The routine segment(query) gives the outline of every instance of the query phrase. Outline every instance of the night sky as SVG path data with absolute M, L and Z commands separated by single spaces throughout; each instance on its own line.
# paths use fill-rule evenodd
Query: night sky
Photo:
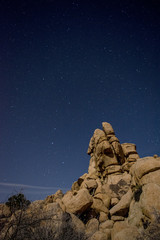
M 160 21 L 160 2 L 156 0 L 145 1 L 137 0 L 84 0 L 0 0 L 0 160 L 1 164 L 0 171 L 0 201 L 6 201 L 8 196 L 20 190 L 26 194 L 29 199 L 33 200 L 43 198 L 61 188 L 64 192 L 71 187 L 72 183 L 88 170 L 89 157 L 86 153 L 91 136 L 96 128 L 100 128 L 103 121 L 111 123 L 120 142 L 132 142 L 136 144 L 140 157 L 149 156 L 156 154 L 160 155 Z

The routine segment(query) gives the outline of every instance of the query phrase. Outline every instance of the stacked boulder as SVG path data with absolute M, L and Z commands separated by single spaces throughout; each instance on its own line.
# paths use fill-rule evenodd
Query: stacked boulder
M 145 184 L 156 184 L 156 192 L 159 193 L 160 175 L 160 158 L 150 157 L 141 160 L 136 150 L 136 145 L 132 143 L 125 143 L 121 144 L 114 131 L 111 125 L 106 122 L 102 123 L 103 130 L 99 129 L 96 129 L 90 141 L 87 153 L 91 156 L 88 171 L 75 182 L 73 184 L 71 190 L 64 195 L 62 199 L 62 203 L 65 207 L 65 211 L 76 215 L 85 225 L 86 233 L 89 239 L 96 240 L 105 240 L 110 239 L 114 240 L 121 239 L 128 239 L 128 234 L 132 234 L 129 239 L 134 239 L 138 236 L 145 226 L 146 222 L 151 223 L 154 214 L 153 209 L 155 206 L 156 211 L 160 211 L 160 201 L 154 204 L 150 208 L 148 203 L 150 196 L 146 198 L 146 193 L 150 187 L 142 186 Z M 144 167 L 146 164 L 148 168 Z M 116 234 L 120 232 L 122 234 Z
M 107 122 L 103 122 L 102 125 L 103 130 L 99 129 L 96 129 L 90 141 L 87 153 L 91 156 L 88 171 L 88 172 L 81 176 L 77 181 L 72 184 L 71 190 L 63 194 L 60 190 L 56 193 L 46 198 L 43 202 L 43 208 L 47 209 L 54 204 L 58 204 L 62 212 L 69 214 L 70 217 L 76 230 L 83 232 L 88 240 L 127 240 L 142 239 L 143 232 L 149 230 L 154 223 L 156 222 L 158 217 L 160 218 L 160 158 L 156 155 L 153 157 L 140 158 L 136 150 L 136 145 L 132 143 L 126 143 L 120 144 L 111 125 Z

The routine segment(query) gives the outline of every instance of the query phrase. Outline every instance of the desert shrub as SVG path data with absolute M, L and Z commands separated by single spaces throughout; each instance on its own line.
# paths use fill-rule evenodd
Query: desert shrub
M 60 230 L 60 233 L 57 239 L 56 237 L 54 240 L 65 240 L 63 239 L 68 240 L 85 240 L 87 239 L 84 233 L 80 231 L 77 231 L 74 227 L 72 221 L 72 219 L 69 213 L 64 213 L 62 223 Z
M 137 239 L 138 240 L 160 240 L 160 213 L 156 211 L 154 211 L 155 221 L 150 224 L 147 228 L 147 229 L 143 231 Z
M 62 218 L 56 218 L 54 220 L 54 212 L 47 212 L 50 214 L 42 215 L 37 215 L 33 213 L 29 215 L 24 211 L 18 211 L 14 213 L 14 220 L 9 222 L 9 224 L 6 229 L 5 234 L 0 240 L 65 240 L 86 240 L 84 232 L 78 231 L 73 224 L 70 214 L 66 213 L 63 214 Z M 55 212 L 55 217 L 56 217 L 56 213 Z
M 23 194 L 19 193 L 19 194 L 11 196 L 5 204 L 11 209 L 12 214 L 11 218 L 8 218 L 5 225 L 1 226 L 1 229 L 3 232 L 0 237 L 0 240 L 65 240 L 86 240 L 84 232 L 80 231 L 74 226 L 71 215 L 68 213 L 63 213 L 62 215 L 58 215 L 57 210 L 53 211 L 48 211 L 44 212 L 40 207 L 36 210 L 31 207 L 29 211 L 27 208 L 30 203 L 30 201 L 26 199 Z
M 30 201 L 26 199 L 27 198 L 23 195 L 25 194 L 20 193 L 15 195 L 14 195 L 7 199 L 9 200 L 5 203 L 10 209 L 12 213 L 13 212 L 17 210 L 24 209 L 30 204 Z

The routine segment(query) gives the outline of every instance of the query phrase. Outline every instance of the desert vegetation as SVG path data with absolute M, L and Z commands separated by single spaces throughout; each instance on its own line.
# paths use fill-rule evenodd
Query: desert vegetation
M 59 240 L 86 240 L 85 235 L 81 232 L 75 230 L 70 214 L 66 213 L 58 212 L 60 209 L 56 205 L 51 209 L 42 210 L 42 207 L 40 202 L 32 206 L 32 203 L 28 200 L 27 200 L 23 194 L 19 193 L 19 194 L 11 196 L 5 204 L 5 206 L 10 212 L 6 218 L 5 213 L 6 209 L 4 209 L 4 213 L 1 214 L 0 219 L 0 240 Z M 53 211 L 55 207 L 55 212 Z
M 137 240 L 160 240 L 160 213 L 155 210 L 153 211 L 155 212 L 153 212 L 155 220 L 147 226 L 148 227 L 144 230 L 142 232 L 140 235 L 141 236 L 138 236 Z

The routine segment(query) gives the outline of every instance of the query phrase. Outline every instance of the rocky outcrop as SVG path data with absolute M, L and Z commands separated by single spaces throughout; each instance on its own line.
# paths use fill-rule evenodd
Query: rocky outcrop
M 40 219 L 40 223 L 46 224 L 45 220 L 42 221 L 43 216 L 52 219 L 52 224 L 60 229 L 64 223 L 64 218 L 68 220 L 74 231 L 79 232 L 81 239 L 96 240 L 132 240 L 136 239 L 145 231 L 156 222 L 160 215 L 160 158 L 156 155 L 153 157 L 140 158 L 138 154 L 134 143 L 120 143 L 111 125 L 106 122 L 102 122 L 102 129 L 96 129 L 89 143 L 88 151 L 87 152 L 90 156 L 88 172 L 78 178 L 78 180 L 72 184 L 71 190 L 63 194 L 60 190 L 48 197 L 43 201 L 32 203 L 25 212 L 29 216 L 35 215 Z M 0 205 L 0 214 L 2 222 L 7 219 L 7 224 L 9 224 L 13 216 L 5 205 Z M 3 233 L 7 229 L 4 226 Z M 54 222 L 58 220 L 59 224 Z

